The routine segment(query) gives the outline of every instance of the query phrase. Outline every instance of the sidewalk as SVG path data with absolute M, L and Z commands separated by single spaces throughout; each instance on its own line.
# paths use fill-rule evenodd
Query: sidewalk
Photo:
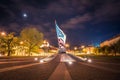
M 59 64 L 53 73 L 49 78 L 48 80 L 72 80 L 70 75 L 65 65 L 66 64 L 62 62 L 60 63 Z

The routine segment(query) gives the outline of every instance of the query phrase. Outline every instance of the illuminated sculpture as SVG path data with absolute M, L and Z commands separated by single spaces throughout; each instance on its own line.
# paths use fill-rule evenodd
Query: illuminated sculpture
M 56 22 L 55 20 L 55 23 L 57 35 L 59 48 L 59 53 L 66 53 L 65 42 L 66 44 L 66 35 L 64 33 L 59 27 Z

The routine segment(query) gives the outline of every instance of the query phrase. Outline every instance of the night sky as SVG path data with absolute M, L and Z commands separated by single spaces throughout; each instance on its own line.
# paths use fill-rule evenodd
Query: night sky
M 118 34 L 120 34 L 120 0 L 0 0 L 0 31 L 12 32 L 16 32 L 17 35 L 19 35 L 20 31 L 25 27 L 31 27 L 29 26 L 35 27 L 40 31 L 44 33 L 44 38 L 48 40 L 50 43 L 51 44 L 56 46 L 57 44 L 57 40 L 54 21 L 56 20 L 59 26 L 64 32 L 67 36 L 67 43 L 69 43 L 71 45 L 78 45 L 76 46 L 83 45 L 97 45 L 101 42 L 110 38 Z

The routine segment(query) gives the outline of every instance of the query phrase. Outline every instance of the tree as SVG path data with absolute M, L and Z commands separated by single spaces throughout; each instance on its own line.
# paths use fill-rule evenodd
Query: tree
M 112 54 L 116 56 L 117 53 L 120 53 L 120 38 L 119 40 L 109 46 L 106 46 L 100 47 L 100 52 L 105 53 L 107 55 L 109 53 L 114 53 Z
M 104 46 L 100 48 L 100 52 L 101 52 L 106 55 L 108 55 L 110 52 L 110 47 L 108 46 Z
M 118 46 L 117 51 L 120 55 L 120 39 L 119 39 L 116 44 L 117 44 L 117 48 Z
M 97 56 L 100 52 L 100 47 L 95 47 L 94 50 L 94 54 L 95 52 Z
M 23 29 L 20 34 L 20 38 L 24 43 L 25 46 L 28 47 L 28 53 L 30 57 L 32 51 L 34 51 L 34 49 L 39 49 L 35 47 L 39 47 L 40 44 L 42 44 L 43 38 L 43 33 L 39 32 L 36 28 L 27 27 Z
M 2 52 L 7 52 L 7 56 L 10 56 L 12 51 L 14 50 L 12 50 L 14 46 L 17 41 L 17 37 L 14 36 L 14 33 L 10 33 L 8 34 L 7 34 L 3 36 L 1 36 L 1 41 L 2 45 L 1 43 L 1 48 L 5 50 Z
M 113 51 L 116 57 L 116 53 L 120 53 L 120 38 L 117 42 L 111 45 L 112 53 Z

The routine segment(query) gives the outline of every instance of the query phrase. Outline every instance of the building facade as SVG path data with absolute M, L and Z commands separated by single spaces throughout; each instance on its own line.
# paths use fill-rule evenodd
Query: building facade
M 115 43 L 119 40 L 120 40 L 120 34 L 110 39 L 105 41 L 100 44 L 100 47 L 106 46 L 110 46 Z

